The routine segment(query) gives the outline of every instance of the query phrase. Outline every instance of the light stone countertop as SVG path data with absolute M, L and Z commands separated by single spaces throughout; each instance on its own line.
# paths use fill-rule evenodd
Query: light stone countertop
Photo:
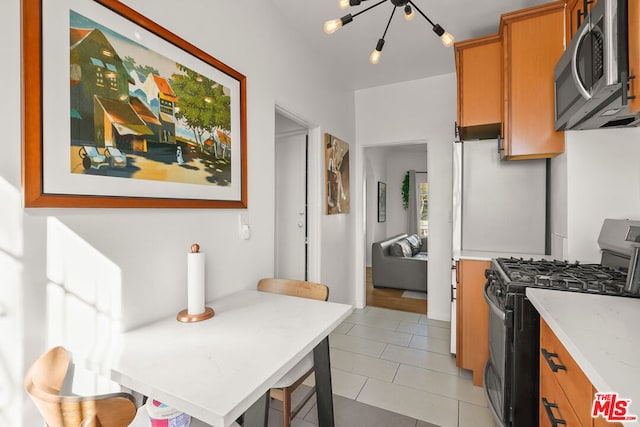
M 531 259 L 537 260 L 542 259 L 546 257 L 546 259 L 552 259 L 551 255 L 537 254 L 526 254 L 507 252 L 498 252 L 476 251 L 463 250 L 461 251 L 454 251 L 453 256 L 454 260 L 460 259 L 477 260 L 484 260 L 489 261 L 495 258 L 508 258 L 512 257 L 516 258 Z
M 535 288 L 526 288 L 526 294 L 533 305 L 574 359 L 597 390 L 601 392 L 618 392 L 620 398 L 632 399 L 629 413 L 640 416 L 640 299 L 634 298 L 587 294 Z

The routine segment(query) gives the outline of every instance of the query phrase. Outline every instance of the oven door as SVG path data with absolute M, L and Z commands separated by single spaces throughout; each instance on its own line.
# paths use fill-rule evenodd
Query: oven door
M 512 355 L 511 348 L 513 336 L 513 311 L 503 308 L 495 294 L 496 287 L 489 279 L 484 288 L 484 297 L 489 307 L 489 359 L 485 365 L 483 383 L 485 394 L 497 425 L 502 426 L 511 426 L 510 420 L 511 394 L 511 371 Z

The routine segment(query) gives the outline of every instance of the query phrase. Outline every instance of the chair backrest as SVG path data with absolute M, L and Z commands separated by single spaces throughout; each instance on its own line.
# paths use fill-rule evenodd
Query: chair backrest
M 61 396 L 59 393 L 69 366 L 69 356 L 67 350 L 63 347 L 55 347 L 46 352 L 36 360 L 26 373 L 24 384 L 25 389 L 35 404 L 46 423 L 50 427 L 78 426 L 109 427 L 124 427 L 129 425 L 136 416 L 135 400 L 130 393 L 114 393 L 92 396 Z
M 275 293 L 324 301 L 328 301 L 329 289 L 326 285 L 307 281 L 283 279 L 267 278 L 259 280 L 257 288 L 259 291 Z

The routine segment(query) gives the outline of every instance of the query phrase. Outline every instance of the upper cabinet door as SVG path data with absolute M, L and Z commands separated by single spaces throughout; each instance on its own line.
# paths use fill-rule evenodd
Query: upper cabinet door
M 564 2 L 559 1 L 507 14 L 502 16 L 501 30 L 503 35 L 504 70 L 503 81 L 504 104 L 503 115 L 503 146 L 502 157 L 511 160 L 555 157 L 564 151 L 564 132 L 556 132 L 554 125 L 554 67 L 564 50 L 565 36 Z
M 501 38 L 496 34 L 494 35 L 458 42 L 455 46 L 458 100 L 458 124 L 461 128 L 463 140 L 479 138 L 495 138 L 500 133 L 501 111 L 501 84 L 502 80 L 501 53 Z
M 567 2 L 565 19 L 566 25 L 566 41 L 567 45 L 576 33 L 579 26 L 585 19 L 585 15 L 584 11 L 586 7 L 588 13 L 597 2 L 597 0 L 575 0 L 568 0 Z
M 640 0 L 628 0 L 628 17 L 629 63 L 629 76 L 636 76 L 629 81 L 629 92 L 630 96 L 635 96 L 635 99 L 630 99 L 630 109 L 632 113 L 640 112 Z

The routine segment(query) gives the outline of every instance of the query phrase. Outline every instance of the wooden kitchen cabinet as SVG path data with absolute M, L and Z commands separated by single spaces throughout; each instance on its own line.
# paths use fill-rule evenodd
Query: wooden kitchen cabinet
M 456 280 L 457 284 L 456 295 L 456 352 L 456 365 L 473 372 L 473 383 L 477 386 L 482 386 L 483 369 L 488 359 L 488 325 L 489 309 L 483 295 L 483 288 L 486 281 L 484 271 L 490 267 L 490 261 L 462 259 L 456 262 Z
M 539 414 L 540 426 L 552 426 L 551 417 L 565 421 L 567 427 L 579 427 L 622 426 L 618 423 L 608 423 L 602 416 L 594 420 L 591 415 L 593 401 L 596 391 L 592 384 L 544 320 L 540 318 L 540 398 Z
M 492 35 L 459 42 L 454 45 L 455 53 L 457 80 L 457 120 L 462 140 L 496 138 L 501 132 L 501 84 L 502 80 L 501 53 L 502 43 L 499 34 Z
M 500 28 L 503 36 L 503 100 L 502 130 L 503 142 L 501 153 L 502 158 L 513 160 L 554 157 L 564 151 L 564 132 L 556 132 L 554 125 L 554 68 L 564 49 L 564 6 L 564 2 L 558 1 L 502 15 Z
M 565 47 L 565 4 L 563 0 L 504 14 L 500 20 L 500 29 L 497 34 L 456 43 L 456 59 L 458 102 L 458 123 L 460 127 L 462 140 L 500 137 L 500 157 L 507 160 L 516 160 L 554 157 L 564 151 L 564 132 L 556 132 L 554 122 L 554 68 Z M 496 108 L 496 96 L 500 97 Z

